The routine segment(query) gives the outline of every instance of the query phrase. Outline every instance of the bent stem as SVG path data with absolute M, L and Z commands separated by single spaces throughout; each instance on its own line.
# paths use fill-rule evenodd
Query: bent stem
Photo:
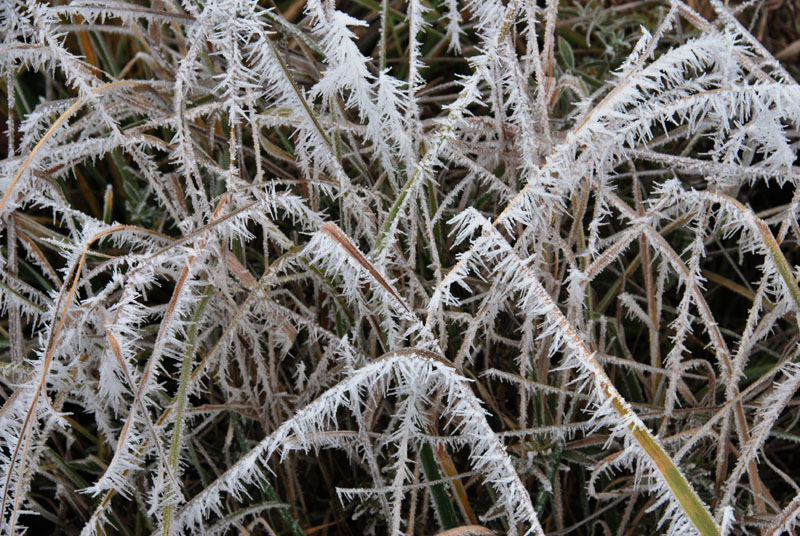
M 612 405 L 617 414 L 626 422 L 630 433 L 653 464 L 688 518 L 702 536 L 720 536 L 720 531 L 709 512 L 685 477 L 649 430 L 641 421 L 627 402 L 616 389 L 602 368 L 560 311 L 554 304 L 550 311 L 571 340 L 570 344 L 579 349 L 577 353 L 584 366 L 588 368 L 594 377 L 595 383 L 599 391 Z
M 76 111 L 86 102 L 86 96 L 79 98 L 62 113 L 42 137 L 33 149 L 25 159 L 9 185 L 0 202 L 0 214 L 8 200 L 12 191 L 26 169 L 29 167 L 37 153 L 43 148 L 47 141 L 62 124 Z M 146 84 L 149 82 L 133 81 L 116 81 L 97 87 L 91 91 L 91 95 L 96 95 L 113 88 Z
M 545 306 L 545 317 L 562 335 L 568 348 L 571 349 L 583 368 L 591 374 L 596 390 L 601 396 L 603 402 L 609 402 L 626 427 L 633 438 L 661 476 L 669 491 L 678 502 L 682 510 L 701 536 L 720 536 L 721 532 L 710 513 L 687 480 L 654 436 L 615 387 L 603 368 L 542 285 L 510 246 L 508 251 L 515 257 L 516 263 L 533 287 L 531 291 L 538 301 Z M 491 231 L 498 234 L 503 242 L 506 241 L 495 227 L 490 227 Z

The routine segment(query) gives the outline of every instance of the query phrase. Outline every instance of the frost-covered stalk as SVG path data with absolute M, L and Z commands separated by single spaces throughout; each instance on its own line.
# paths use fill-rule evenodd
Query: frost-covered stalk
M 553 336 L 556 341 L 553 345 L 553 349 L 565 347 L 569 365 L 581 373 L 578 381 L 592 384 L 591 392 L 597 409 L 593 418 L 601 423 L 614 422 L 614 433 L 625 436 L 628 447 L 625 453 L 648 465 L 654 473 L 647 476 L 661 481 L 655 486 L 659 494 L 669 494 L 668 501 L 672 503 L 669 510 L 677 516 L 669 520 L 675 534 L 692 526 L 701 535 L 719 535 L 720 531 L 709 512 L 683 474 L 625 399 L 620 394 L 584 341 L 558 307 L 536 277 L 532 275 L 522 261 L 486 219 L 474 213 L 466 213 L 459 218 L 460 237 L 465 238 L 472 229 L 482 230 L 482 251 L 490 253 L 487 259 L 500 263 L 496 268 L 496 276 L 507 280 L 510 287 L 522 295 L 520 306 L 530 314 L 545 317 L 544 334 Z M 635 441 L 637 448 L 632 447 Z
M 186 350 L 182 361 L 175 404 L 175 420 L 170 443 L 170 447 L 167 461 L 170 469 L 174 474 L 178 474 L 180 455 L 183 441 L 182 434 L 187 403 L 189 382 L 198 332 L 198 325 L 209 299 L 212 288 L 208 287 L 195 312 L 186 343 Z M 162 534 L 166 536 L 170 535 L 170 527 L 174 505 L 168 503 L 165 507 L 162 522 Z M 170 490 L 168 484 L 167 499 L 178 490 Z

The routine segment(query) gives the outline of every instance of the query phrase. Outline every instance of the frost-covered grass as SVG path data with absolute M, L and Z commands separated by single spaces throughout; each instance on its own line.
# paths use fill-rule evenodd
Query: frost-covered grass
M 748 31 L 766 12 L 751 2 L 736 7 L 709 0 L 700 14 L 680 1 L 600 6 L 529 0 L 324 1 L 189 0 L 36 2 L 0 1 L 0 48 L 7 157 L 0 162 L 0 501 L 0 534 L 34 534 L 470 534 L 781 534 L 794 529 L 800 510 L 797 391 L 800 387 L 798 252 L 800 201 L 800 85 Z

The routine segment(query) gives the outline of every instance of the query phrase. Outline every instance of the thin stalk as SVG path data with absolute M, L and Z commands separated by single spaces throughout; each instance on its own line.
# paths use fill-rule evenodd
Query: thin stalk
M 386 42 L 388 30 L 388 15 L 389 4 L 388 0 L 382 0 L 381 13 L 381 18 L 380 49 L 380 71 L 383 71 L 386 67 L 386 50 L 387 44 Z
M 556 472 L 562 457 L 564 448 L 566 444 L 566 439 L 562 433 L 557 440 L 548 464 L 546 474 L 547 479 L 554 487 Z M 547 498 L 553 493 L 548 491 L 544 488 L 540 489 L 535 503 L 536 515 L 541 518 Z M 573 397 L 566 418 L 566 424 L 571 423 L 579 401 L 578 397 Z
M 193 316 L 182 363 L 177 395 L 175 402 L 176 411 L 175 420 L 168 456 L 168 464 L 173 474 L 177 474 L 181 443 L 182 428 L 188 393 L 188 384 L 190 377 L 196 342 L 199 322 L 213 292 L 213 285 L 208 285 Z M 162 529 L 162 536 L 168 536 L 171 524 L 174 505 L 169 503 L 165 508 Z
M 287 65 L 278 51 L 271 39 L 266 39 L 275 58 L 277 59 L 286 78 L 290 83 L 301 104 L 323 140 L 330 150 L 335 153 L 333 145 L 313 112 L 304 96 L 290 72 Z

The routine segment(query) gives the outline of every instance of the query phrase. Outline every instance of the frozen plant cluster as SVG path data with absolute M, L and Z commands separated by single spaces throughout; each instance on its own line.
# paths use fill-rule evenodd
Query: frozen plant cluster
M 754 7 L 707 0 L 705 17 L 680 0 L 649 4 L 647 25 L 619 28 L 612 43 L 592 17 L 627 13 L 554 0 L 326 1 L 186 0 L 50 2 L 0 1 L 0 82 L 5 90 L 6 146 L 0 174 L 0 533 L 129 534 L 301 534 L 324 531 L 389 534 L 646 534 L 781 534 L 795 530 L 800 512 L 797 461 L 780 460 L 787 444 L 799 441 L 796 393 L 800 386 L 800 291 L 795 265 L 800 230 L 800 86 L 742 24 Z M 609 69 L 591 67 L 598 49 Z

